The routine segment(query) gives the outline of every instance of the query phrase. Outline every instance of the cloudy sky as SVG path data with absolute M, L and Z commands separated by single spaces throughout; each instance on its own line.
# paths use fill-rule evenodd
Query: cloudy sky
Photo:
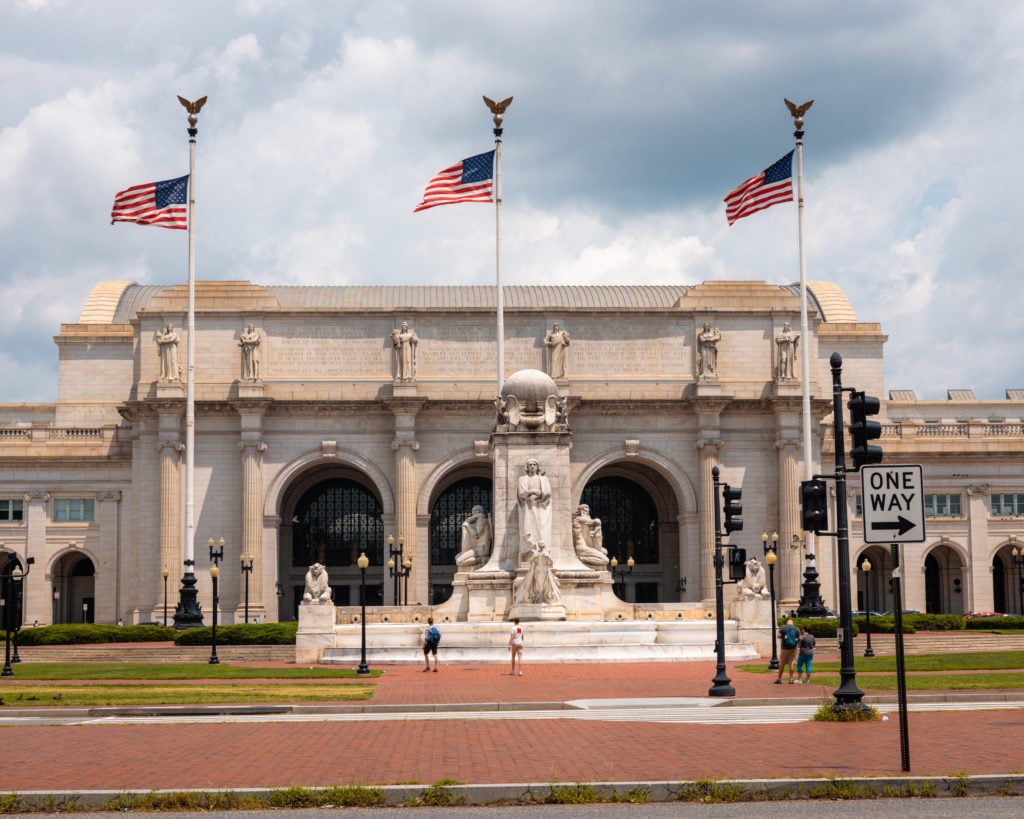
M 108 222 L 114 192 L 130 185 L 188 173 L 186 114 L 174 97 L 210 97 L 199 121 L 197 184 L 197 279 L 247 279 L 261 284 L 494 283 L 494 207 L 462 204 L 413 214 L 427 180 L 444 166 L 493 147 L 490 116 L 480 97 L 515 98 L 506 116 L 503 155 L 505 284 L 691 284 L 714 279 L 751 279 L 783 284 L 799 281 L 796 204 L 780 205 L 727 227 L 722 196 L 793 148 L 792 122 L 782 100 L 816 100 L 805 123 L 805 231 L 808 278 L 833 280 L 846 292 L 861 321 L 879 321 L 887 335 L 886 388 L 915 390 L 919 398 L 944 398 L 946 388 L 971 388 L 979 398 L 1003 398 L 1006 387 L 1024 387 L 1022 269 L 1024 230 L 1017 201 L 1024 189 L 1024 5 L 1017 0 L 968 3 L 937 0 L 712 2 L 410 0 L 406 2 L 7 0 L 0 5 L 0 265 L 5 309 L 0 328 L 0 366 L 6 374 L 2 401 L 54 401 L 59 324 L 75 321 L 90 290 L 101 279 L 180 284 L 188 276 L 185 232 Z

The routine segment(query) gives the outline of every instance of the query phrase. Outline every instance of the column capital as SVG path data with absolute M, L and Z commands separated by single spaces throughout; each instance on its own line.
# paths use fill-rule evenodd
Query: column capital
M 119 490 L 104 490 L 96 493 L 96 499 L 101 502 L 108 501 L 120 502 L 122 498 L 122 492 Z
M 23 498 L 25 503 L 44 503 L 49 501 L 50 497 L 50 492 L 43 490 L 35 490 L 25 493 Z

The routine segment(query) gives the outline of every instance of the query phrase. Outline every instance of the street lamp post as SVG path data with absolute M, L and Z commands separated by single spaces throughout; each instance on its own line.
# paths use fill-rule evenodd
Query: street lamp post
M 253 569 L 254 559 L 252 555 L 240 554 L 240 567 L 244 577 L 244 623 L 249 624 L 249 581 L 250 575 Z
M 625 576 L 632 574 L 635 563 L 633 556 L 628 557 L 626 567 L 622 568 L 618 568 L 618 563 L 617 558 L 613 556 L 610 561 L 610 565 L 613 578 L 613 587 L 616 582 L 615 578 L 618 577 L 622 587 L 621 599 L 625 601 L 626 595 L 626 591 Z
M 828 613 L 820 594 L 820 586 L 813 551 L 808 550 L 808 545 L 805 541 L 803 545 L 805 552 L 804 557 L 805 565 L 801 587 L 801 595 L 796 612 L 799 617 L 825 617 Z M 799 535 L 794 534 L 791 549 L 795 551 L 801 547 L 801 540 Z
M 217 631 L 217 617 L 219 601 L 218 585 L 219 571 L 219 566 L 215 564 L 210 568 L 210 573 L 212 581 L 213 596 L 212 611 L 212 637 L 211 641 L 212 649 L 208 664 L 219 664 L 219 659 L 217 655 L 217 643 L 216 639 Z
M 209 664 L 219 664 L 216 649 L 217 618 L 219 602 L 219 562 L 223 559 L 225 543 L 224 537 L 220 537 L 216 543 L 212 535 L 208 540 L 208 546 L 211 565 L 210 572 L 212 583 L 212 649 Z
M 772 670 L 778 670 L 779 664 L 777 650 L 777 635 L 778 629 L 775 591 L 774 584 L 774 569 L 778 559 L 778 532 L 772 532 L 770 546 L 768 533 L 764 532 L 761 537 L 765 561 L 769 568 L 769 583 L 771 606 L 771 621 L 772 655 L 768 668 Z
M 163 626 L 167 628 L 168 593 L 168 587 L 169 569 L 165 564 L 161 572 L 163 580 Z
M 14 651 L 17 656 L 17 633 L 22 623 L 22 605 L 24 582 L 34 562 L 34 557 L 27 557 L 24 569 L 14 553 L 9 553 L 8 562 L 2 572 L 3 585 L 0 594 L 0 606 L 3 610 L 3 626 L 5 634 L 5 662 L 0 676 L 7 677 L 14 676 L 11 652 L 12 642 L 12 632 L 14 632 Z M 15 574 L 16 570 L 21 570 L 19 574 Z M 13 661 L 20 662 L 20 657 Z
M 403 562 L 403 571 L 402 576 L 404 579 L 404 595 L 405 605 L 409 605 L 408 596 L 408 584 L 412 566 L 412 557 L 406 557 Z
M 865 592 L 866 628 L 866 646 L 863 657 L 871 657 L 875 656 L 872 648 L 871 639 L 871 618 L 870 591 L 870 571 L 872 566 L 869 560 L 865 557 L 861 564 L 860 568 L 864 572 Z
M 389 534 L 388 541 L 388 549 L 389 559 L 387 563 L 388 572 L 393 581 L 393 598 L 396 606 L 402 606 L 401 591 L 401 582 L 403 562 L 404 542 L 404 536 L 399 536 L 399 544 L 397 549 L 394 548 L 394 537 Z
M 366 570 L 369 565 L 369 560 L 363 551 L 357 560 L 357 564 L 361 574 L 360 591 L 361 613 L 361 660 L 357 670 L 357 674 L 362 675 L 368 675 L 370 672 L 367 662 L 366 655 L 366 605 L 365 584 Z
M 1019 548 L 1015 546 L 1012 550 L 1013 561 L 1017 568 L 1019 596 L 1019 613 L 1024 617 L 1024 573 L 1021 572 L 1024 570 L 1024 546 Z

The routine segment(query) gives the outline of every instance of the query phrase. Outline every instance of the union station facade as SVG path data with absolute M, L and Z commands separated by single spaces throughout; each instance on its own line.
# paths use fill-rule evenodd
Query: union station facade
M 195 343 L 195 574 L 203 613 L 212 607 L 207 539 L 225 540 L 219 587 L 221 623 L 243 622 L 247 606 L 249 622 L 296 619 L 308 566 L 325 565 L 336 606 L 359 603 L 359 554 L 367 554 L 367 604 L 451 607 L 464 521 L 478 505 L 493 521 L 497 549 L 508 507 L 496 507 L 496 437 L 514 435 L 498 396 L 494 287 L 264 287 L 239 280 L 196 283 L 195 339 L 187 335 L 187 287 L 105 282 L 96 286 L 75 323 L 62 324 L 58 336 L 59 386 L 56 404 L 0 404 L 0 551 L 34 560 L 25 582 L 25 624 L 173 622 L 185 552 L 185 350 Z M 505 375 L 536 370 L 556 386 L 552 407 L 566 461 L 549 475 L 559 533 L 581 503 L 602 522 L 604 550 L 633 572 L 615 577 L 614 597 L 627 605 L 698 603 L 714 598 L 712 466 L 720 467 L 723 482 L 742 487 L 745 529 L 729 541 L 761 558 L 761 533 L 777 534 L 780 552 L 774 578 L 781 611 L 797 606 L 807 541 L 800 527 L 802 396 L 797 350 L 808 345 L 815 473 L 833 473 L 831 353 L 843 355 L 843 384 L 882 397 L 884 463 L 923 465 L 927 541 L 903 546 L 903 596 L 907 609 L 953 613 L 1021 610 L 1020 571 L 1012 550 L 1024 551 L 1024 390 L 1008 389 L 1004 400 L 976 400 L 969 390 L 950 390 L 945 401 L 918 401 L 911 391 L 886 389 L 881 325 L 860 321 L 842 291 L 827 281 L 809 284 L 809 337 L 800 339 L 800 288 L 753 281 L 715 281 L 693 286 L 525 286 L 504 288 Z M 830 498 L 850 508 L 854 608 L 884 610 L 892 608 L 890 549 L 863 544 L 859 477 L 851 473 L 846 498 Z M 838 608 L 834 539 L 822 535 L 813 542 L 825 605 Z M 410 562 L 407 577 L 394 578 L 388 570 L 389 540 Z M 866 555 L 874 568 L 868 576 L 854 569 Z M 493 620 L 506 619 L 509 609 L 496 603 Z

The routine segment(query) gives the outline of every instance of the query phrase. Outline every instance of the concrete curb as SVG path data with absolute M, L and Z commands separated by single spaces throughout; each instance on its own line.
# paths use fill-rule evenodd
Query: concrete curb
M 624 801 L 653 803 L 700 802 L 779 801 L 785 799 L 855 799 L 925 797 L 1024 796 L 1024 775 L 1007 774 L 954 777 L 883 777 L 722 780 L 681 781 L 675 782 L 653 781 L 579 783 L 517 783 L 482 785 L 408 786 L 368 786 L 362 790 L 380 793 L 381 806 L 423 805 L 476 806 L 503 804 L 535 804 L 573 800 L 552 798 L 552 794 L 563 790 L 570 798 L 574 793 L 597 798 L 576 801 Z M 220 809 L 231 809 L 231 802 L 247 798 L 265 801 L 285 789 L 240 788 L 236 789 L 40 791 L 0 792 L 0 799 L 16 799 L 18 811 L 45 810 L 54 811 L 111 809 L 116 801 L 118 809 L 126 810 L 135 799 L 142 803 L 187 796 L 198 806 L 207 803 Z M 309 794 L 322 793 L 331 789 L 311 786 Z

